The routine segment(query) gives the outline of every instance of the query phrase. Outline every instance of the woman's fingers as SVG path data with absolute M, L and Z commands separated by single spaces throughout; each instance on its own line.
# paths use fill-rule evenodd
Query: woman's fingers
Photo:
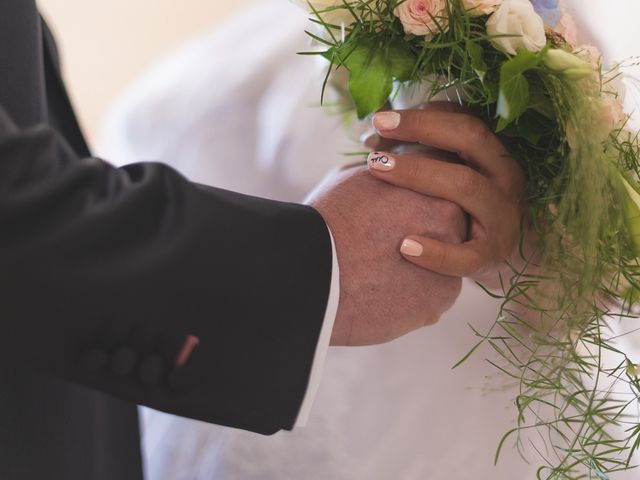
M 381 112 L 375 115 L 373 122 L 374 126 L 383 137 L 407 142 L 415 142 L 428 146 L 456 153 L 463 160 L 481 172 L 487 174 L 491 177 L 508 181 L 513 179 L 514 169 L 520 169 L 517 165 L 508 155 L 507 150 L 489 128 L 479 119 L 471 115 L 433 108 L 424 110 L 413 110 Z
M 448 200 L 457 204 L 482 224 L 486 225 L 489 220 L 504 203 L 500 193 L 487 178 L 465 165 L 446 162 L 428 157 L 423 154 L 411 154 L 401 155 L 384 152 L 374 152 L 369 155 L 368 164 L 371 173 L 378 178 L 388 183 L 423 194 Z
M 401 252 L 405 259 L 421 267 L 443 275 L 459 277 L 476 277 L 481 274 L 481 270 L 490 266 L 496 261 L 490 251 L 486 242 L 475 240 L 458 245 L 446 243 L 426 237 L 416 236 L 409 236 L 402 242 Z
M 381 136 L 374 130 L 371 130 L 366 132 L 361 136 L 360 141 L 365 147 L 371 150 L 391 150 L 400 145 L 401 145 L 401 142 L 394 140 L 385 138 Z
M 381 137 L 397 141 L 417 143 L 431 148 L 438 152 L 450 152 L 465 161 L 466 165 L 447 161 L 435 153 L 409 153 L 404 155 L 378 150 L 370 155 L 368 161 L 369 169 L 376 177 L 394 185 L 448 200 L 459 205 L 474 218 L 470 230 L 471 240 L 461 245 L 450 244 L 422 236 L 407 237 L 402 245 L 401 252 L 406 259 L 423 268 L 449 276 L 480 278 L 498 269 L 499 265 L 510 257 L 515 246 L 524 185 L 524 175 L 518 164 L 508 156 L 506 148 L 497 137 L 481 120 L 450 104 L 432 104 L 418 110 L 380 112 L 374 116 L 374 125 Z
M 379 135 L 374 129 L 370 129 L 363 134 L 360 138 L 360 143 L 371 150 L 392 150 L 403 143 L 395 140 L 385 138 Z M 460 113 L 470 113 L 469 109 L 457 103 L 445 101 L 435 101 L 423 104 L 417 107 L 418 110 L 440 111 Z

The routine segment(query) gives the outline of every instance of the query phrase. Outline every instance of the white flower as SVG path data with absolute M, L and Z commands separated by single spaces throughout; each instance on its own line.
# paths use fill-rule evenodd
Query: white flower
M 498 7 L 502 4 L 503 0 L 463 0 L 463 6 L 471 15 L 476 16 L 488 15 L 496 11 Z
M 492 37 L 491 42 L 498 50 L 511 55 L 516 55 L 518 50 L 525 49 L 531 52 L 536 52 L 542 50 L 546 44 L 546 37 L 544 23 L 542 19 L 535 11 L 531 3 L 527 0 L 504 0 L 501 6 L 491 16 L 487 22 L 487 32 Z
M 429 38 L 440 31 L 440 29 L 448 29 L 448 20 L 446 13 L 447 0 L 405 0 L 394 9 L 394 14 L 400 18 L 406 33 Z
M 566 77 L 570 79 L 576 80 L 589 77 L 593 75 L 595 71 L 592 65 L 575 54 L 566 51 L 561 49 L 550 49 L 546 54 L 543 62 L 547 67 L 556 72 L 561 73 Z
M 322 21 L 328 24 L 339 26 L 343 25 L 348 26 L 354 23 L 356 19 L 349 10 L 345 6 L 343 0 L 289 0 L 315 16 L 314 10 L 317 12 Z

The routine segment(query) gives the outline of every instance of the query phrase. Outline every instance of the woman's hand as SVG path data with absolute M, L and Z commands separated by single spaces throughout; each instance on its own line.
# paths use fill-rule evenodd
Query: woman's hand
M 472 220 L 467 241 L 460 245 L 450 244 L 423 236 L 411 235 L 404 240 L 400 251 L 406 259 L 422 267 L 441 274 L 459 277 L 468 277 L 495 286 L 496 274 L 506 270 L 518 243 L 523 212 L 524 174 L 515 160 L 511 158 L 501 142 L 481 120 L 450 105 L 432 104 L 423 109 L 377 113 L 373 122 L 378 134 L 385 139 L 420 144 L 434 150 L 428 152 L 397 154 L 379 150 L 371 153 L 367 162 L 371 173 L 383 181 L 427 195 L 449 200 L 457 204 L 468 213 Z M 454 153 L 463 163 L 451 162 L 444 152 Z

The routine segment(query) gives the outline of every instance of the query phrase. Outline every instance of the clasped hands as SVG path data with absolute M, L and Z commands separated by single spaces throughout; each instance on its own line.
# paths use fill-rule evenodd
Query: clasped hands
M 375 148 L 368 159 L 368 167 L 334 172 L 311 196 L 309 202 L 323 216 L 333 235 L 340 269 L 340 301 L 331 341 L 332 345 L 364 345 L 386 342 L 423 326 L 435 323 L 455 302 L 461 290 L 461 278 L 468 277 L 489 286 L 496 286 L 499 275 L 507 269 L 518 243 L 523 212 L 524 174 L 502 143 L 484 123 L 454 104 L 441 102 L 428 104 L 418 110 L 380 112 L 372 120 L 378 139 L 368 146 Z M 406 145 L 421 145 L 421 150 L 406 151 Z

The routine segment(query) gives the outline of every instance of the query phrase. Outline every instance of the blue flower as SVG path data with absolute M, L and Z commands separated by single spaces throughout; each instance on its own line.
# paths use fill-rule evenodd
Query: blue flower
M 551 27 L 555 27 L 559 21 L 561 17 L 561 9 L 559 4 L 559 0 L 531 0 L 535 10 L 543 19 L 546 25 Z

